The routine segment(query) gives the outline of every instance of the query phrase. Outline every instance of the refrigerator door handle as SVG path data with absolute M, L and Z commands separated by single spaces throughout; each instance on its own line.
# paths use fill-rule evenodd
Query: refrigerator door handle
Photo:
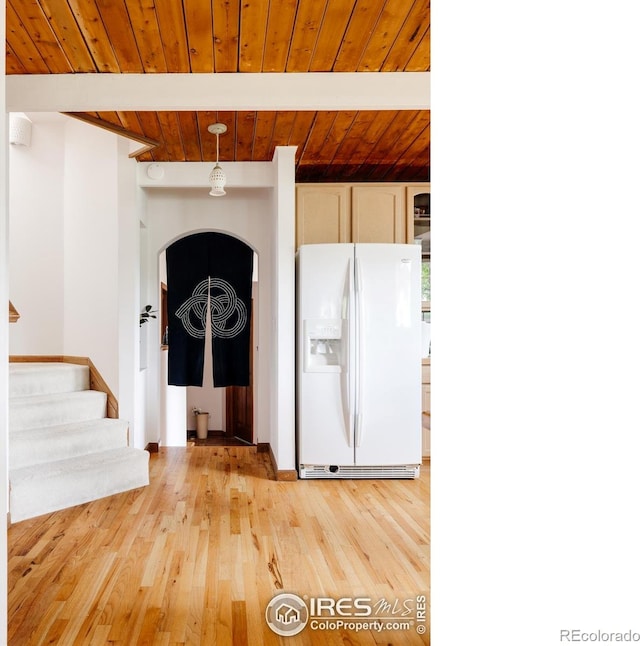
M 357 312 L 356 319 L 357 323 L 356 327 L 357 347 L 357 379 L 356 383 L 357 397 L 357 411 L 355 423 L 355 446 L 359 447 L 363 440 L 363 408 L 362 404 L 363 400 L 363 389 L 365 362 L 365 347 L 363 341 L 364 333 L 364 295 L 361 266 L 360 260 L 356 256 L 355 265 L 356 301 Z
M 347 444 L 351 449 L 352 445 L 352 430 L 354 427 L 354 403 L 353 368 L 352 354 L 351 321 L 352 315 L 351 311 L 353 298 L 353 276 L 352 261 L 349 257 L 347 271 L 347 283 L 345 293 L 345 298 L 343 316 L 343 326 L 345 319 L 347 328 L 346 339 L 346 356 L 344 360 L 346 368 L 342 371 L 341 380 L 341 393 L 343 405 L 343 417 L 345 425 Z

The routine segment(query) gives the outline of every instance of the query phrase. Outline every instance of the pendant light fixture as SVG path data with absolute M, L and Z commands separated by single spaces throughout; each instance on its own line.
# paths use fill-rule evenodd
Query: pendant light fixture
M 226 175 L 218 163 L 219 157 L 219 135 L 224 134 L 227 130 L 227 125 L 220 123 L 216 123 L 208 126 L 208 131 L 211 133 L 216 135 L 216 163 L 209 176 L 209 181 L 211 188 L 209 195 L 214 196 L 222 196 L 226 194 L 224 189 L 226 182 Z

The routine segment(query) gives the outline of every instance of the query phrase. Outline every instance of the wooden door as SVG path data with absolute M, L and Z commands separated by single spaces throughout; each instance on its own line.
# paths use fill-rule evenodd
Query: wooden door
M 230 437 L 234 437 L 251 444 L 253 443 L 253 391 L 252 386 L 244 387 L 232 386 L 226 388 L 226 424 L 227 428 L 226 435 Z
M 240 386 L 230 386 L 225 389 L 226 409 L 226 430 L 225 435 L 228 437 L 234 437 L 253 445 L 253 325 L 253 302 L 252 302 L 250 323 L 251 327 L 250 338 L 251 349 L 250 353 L 249 386 L 244 387 Z

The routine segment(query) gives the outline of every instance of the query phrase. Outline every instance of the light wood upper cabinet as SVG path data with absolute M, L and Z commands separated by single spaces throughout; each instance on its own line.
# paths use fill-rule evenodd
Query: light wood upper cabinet
M 349 242 L 398 243 L 413 243 L 413 190 L 423 190 L 421 185 L 393 184 L 372 184 L 301 184 L 296 186 L 296 246 L 303 244 Z M 410 209 L 407 204 L 410 195 L 412 201 Z
M 426 197 L 426 193 L 430 195 L 430 183 L 425 183 L 421 184 L 410 184 L 406 186 L 406 202 L 408 229 L 408 239 L 413 240 L 415 236 L 424 232 L 426 227 L 430 228 L 430 205 L 428 213 L 423 213 L 422 202 L 421 198 Z
M 351 238 L 349 191 L 348 185 L 308 185 L 296 187 L 296 246 L 303 244 L 350 242 Z
M 404 185 L 382 186 L 366 185 L 368 186 L 353 186 L 351 203 L 352 241 L 366 243 L 407 243 L 407 217 L 405 205 L 405 189 Z

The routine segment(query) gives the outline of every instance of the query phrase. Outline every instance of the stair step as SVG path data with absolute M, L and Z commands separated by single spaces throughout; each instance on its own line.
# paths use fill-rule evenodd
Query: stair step
M 104 418 L 97 420 L 92 420 L 40 428 L 27 429 L 9 434 L 9 469 L 15 469 L 107 450 L 127 446 L 128 442 L 128 424 L 126 420 Z
M 88 365 L 52 362 L 18 362 L 9 364 L 9 397 L 19 397 L 31 395 L 38 395 L 85 390 L 90 389 L 90 374 Z
M 90 371 L 87 365 L 51 362 L 9 363 L 9 501 L 12 521 L 16 522 L 140 487 L 149 485 L 149 452 L 128 446 L 128 423 L 124 420 L 106 418 L 107 394 L 90 389 Z
M 65 424 L 106 417 L 106 407 L 107 397 L 105 393 L 99 391 L 86 390 L 82 391 L 54 394 L 22 396 L 9 399 L 9 426 L 10 432 L 18 432 L 26 429 Z
M 148 469 L 149 453 L 144 450 L 126 447 L 96 453 L 10 470 L 9 474 L 11 521 L 16 522 L 140 487 L 149 485 Z

